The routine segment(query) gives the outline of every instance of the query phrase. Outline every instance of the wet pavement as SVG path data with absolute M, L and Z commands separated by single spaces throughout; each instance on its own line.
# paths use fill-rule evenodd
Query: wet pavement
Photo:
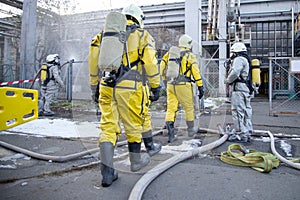
M 205 145 L 220 138 L 217 134 L 202 133 L 197 135 L 196 139 L 187 138 L 185 121 L 183 112 L 179 112 L 175 123 L 178 140 L 171 144 L 167 143 L 168 137 L 164 134 L 159 134 L 154 137 L 154 141 L 163 145 L 162 151 L 151 158 L 151 163 L 139 172 L 134 173 L 130 172 L 127 145 L 122 145 L 116 148 L 115 159 L 115 167 L 119 173 L 119 179 L 108 188 L 101 188 L 101 177 L 99 167 L 99 155 L 97 150 L 91 154 L 64 162 L 56 162 L 49 160 L 40 160 L 0 147 L 0 179 L 1 199 L 41 199 L 45 200 L 60 199 L 128 199 L 134 185 L 146 172 L 175 155 L 198 146 L 200 140 Z M 290 167 L 283 163 L 269 173 L 260 173 L 248 167 L 240 167 L 227 164 L 220 160 L 220 155 L 232 143 L 227 141 L 219 147 L 184 161 L 172 167 L 153 181 L 145 191 L 142 199 L 209 199 L 213 200 L 224 199 L 299 199 L 300 171 Z M 0 141 L 6 142 L 31 151 L 47 155 L 64 156 L 91 149 L 97 149 L 97 135 L 75 138 L 43 137 L 23 133 L 8 132 L 0 134 Z M 274 134 L 282 133 L 283 134 L 300 136 L 300 115 L 291 115 L 269 116 L 268 100 L 264 98 L 256 98 L 252 100 L 253 114 L 253 124 L 255 130 L 269 130 Z M 93 106 L 89 105 L 84 108 L 84 103 L 80 104 L 76 102 L 71 109 L 64 109 L 56 108 L 57 114 L 54 118 L 65 117 L 77 122 L 80 135 L 86 135 L 85 131 L 89 132 L 89 128 L 94 127 L 93 131 L 98 131 L 97 120 Z M 199 127 L 217 130 L 217 124 L 224 125 L 231 122 L 230 103 L 225 103 L 220 107 L 214 110 L 206 109 L 205 112 L 196 110 L 198 118 L 195 122 Z M 285 157 L 300 158 L 300 138 L 276 138 L 276 145 L 278 153 Z M 249 149 L 265 152 L 271 152 L 268 137 L 252 136 L 252 142 L 245 145 Z M 152 119 L 154 132 L 164 127 L 164 107 L 153 104 L 152 109 Z M 81 122 L 89 122 L 90 126 L 81 127 Z M 124 136 L 120 139 L 124 141 Z

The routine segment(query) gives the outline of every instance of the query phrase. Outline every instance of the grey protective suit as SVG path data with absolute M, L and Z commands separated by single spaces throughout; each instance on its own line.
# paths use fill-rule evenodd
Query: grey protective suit
M 59 86 L 63 88 L 65 87 L 63 82 L 60 76 L 59 70 L 57 65 L 51 64 L 47 64 L 52 67 L 49 68 L 49 75 L 50 79 L 48 83 L 42 83 L 41 90 L 41 98 L 39 102 L 39 113 L 41 113 L 48 114 L 46 113 L 52 114 L 50 113 L 55 114 L 51 111 L 50 107 L 50 104 L 52 99 L 54 95 L 57 91 Z
M 241 82 L 240 80 L 247 80 L 249 72 L 249 64 L 246 58 L 242 56 L 239 56 L 234 58 L 227 78 L 225 79 L 225 83 L 230 85 L 232 94 L 231 95 L 231 101 L 232 117 L 235 131 L 240 134 L 241 138 L 246 137 L 244 138 L 249 138 L 253 130 L 251 119 L 252 117 L 252 108 L 250 104 L 251 96 L 249 93 L 249 89 L 245 82 Z

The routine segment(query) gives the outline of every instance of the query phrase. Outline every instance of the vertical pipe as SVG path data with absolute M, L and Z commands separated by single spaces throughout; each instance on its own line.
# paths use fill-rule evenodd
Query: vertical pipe
M 213 8 L 212 23 L 212 28 L 211 32 L 212 30 L 212 34 L 211 37 L 213 41 L 216 37 L 215 36 L 216 30 L 215 32 L 216 28 L 216 24 L 217 14 L 216 15 L 217 11 L 217 0 L 213 0 Z
M 229 41 L 235 41 L 236 39 L 236 22 L 237 18 L 236 15 L 236 11 L 235 0 L 229 0 L 228 2 L 227 9 L 227 13 L 228 29 L 228 37 Z
M 19 77 L 21 80 L 32 79 L 35 73 L 34 71 L 35 61 L 35 51 L 36 37 L 37 15 L 37 0 L 24 0 L 23 3 L 23 7 L 22 22 L 21 26 L 20 57 L 20 72 Z M 26 87 L 25 83 L 21 83 L 21 87 Z
M 4 36 L 4 41 L 3 58 L 3 62 L 1 63 L 3 67 L 0 68 L 0 80 L 5 81 L 13 81 L 14 79 L 13 72 L 13 68 L 11 52 L 11 47 L 12 43 L 11 42 L 11 38 L 7 36 Z M 9 72 L 9 74 L 5 74 L 5 72 Z
M 226 94 L 226 90 L 224 82 L 225 74 L 225 68 L 223 64 L 223 63 L 226 59 L 227 55 L 227 32 L 226 7 L 226 1 L 224 0 L 220 1 L 219 2 L 219 6 L 220 18 L 218 19 L 219 21 L 219 32 L 220 36 L 219 41 L 219 94 L 223 96 L 227 95 Z
M 201 13 L 202 15 L 201 6 L 201 1 L 197 0 L 186 0 L 185 3 L 185 29 L 185 33 L 189 35 L 193 40 L 192 44 L 193 48 L 192 50 L 195 55 L 196 55 L 197 59 L 200 59 L 202 47 L 201 40 L 202 40 L 201 35 L 202 35 L 201 30 L 202 32 L 201 23 Z
M 272 70 L 273 72 L 272 67 L 272 58 L 269 58 L 269 116 L 273 115 L 272 114 L 272 80 L 273 74 Z
M 277 52 L 277 42 L 276 44 L 277 40 L 277 34 L 276 23 L 276 19 L 275 17 L 274 28 L 274 33 L 275 31 L 274 40 L 274 44 L 275 42 L 274 46 L 275 50 L 274 48 L 274 57 L 278 56 L 277 55 L 276 50 Z
M 212 0 L 209 0 L 208 3 L 208 14 L 207 19 L 208 17 L 207 21 L 208 22 L 207 24 L 207 28 L 206 39 L 207 41 L 210 40 L 211 34 L 210 36 L 211 32 L 211 21 L 212 5 Z
M 240 0 L 238 0 L 238 21 L 239 27 L 241 25 L 241 21 L 240 12 Z
M 202 55 L 202 1 L 200 1 L 200 3 L 198 5 L 199 9 L 198 7 L 198 43 L 199 45 L 198 44 L 199 59 Z M 203 69 L 204 68 L 200 69 L 203 70 Z M 199 60 L 201 60 L 200 58 Z
M 291 30 L 292 38 L 292 57 L 294 57 L 294 38 L 295 32 L 294 28 L 295 30 L 294 23 L 294 7 L 292 7 L 292 20 L 291 18 L 292 25 L 292 32 Z
M 69 61 L 68 69 L 67 84 L 67 98 L 68 102 L 71 102 L 72 100 L 72 66 L 73 62 L 71 61 Z
M 291 9 L 292 17 L 291 15 L 292 31 L 291 30 L 292 38 L 292 56 L 291 56 L 293 59 L 294 55 L 294 39 L 295 41 L 294 37 L 295 33 L 294 20 L 294 6 L 292 6 L 292 11 Z M 294 81 L 293 76 L 291 76 L 290 72 L 289 75 L 289 83 L 290 81 L 289 86 L 291 87 L 288 89 L 294 93 L 295 92 L 294 89 L 295 88 L 294 85 Z

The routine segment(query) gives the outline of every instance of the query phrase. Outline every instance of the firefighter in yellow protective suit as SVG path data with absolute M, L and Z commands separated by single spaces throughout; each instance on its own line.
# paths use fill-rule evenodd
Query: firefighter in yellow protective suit
M 121 134 L 120 123 L 123 123 L 128 144 L 130 163 L 131 161 L 131 171 L 138 171 L 149 163 L 150 159 L 148 154 L 141 155 L 141 149 L 142 133 L 150 130 L 145 130 L 144 125 L 146 118 L 145 111 L 147 111 L 146 100 L 150 100 L 147 92 L 146 79 L 151 87 L 153 95 L 153 100 L 159 99 L 160 85 L 160 76 L 157 64 L 155 45 L 154 39 L 143 27 L 144 14 L 140 8 L 134 5 L 131 5 L 123 9 L 122 13 L 126 15 L 127 21 L 127 30 L 131 30 L 127 40 L 127 45 L 128 53 L 124 52 L 122 60 L 122 64 L 116 74 L 105 72 L 104 71 L 100 80 L 99 105 L 102 113 L 100 123 L 101 132 L 99 141 L 100 149 L 102 184 L 103 187 L 108 187 L 119 177 L 113 166 L 113 159 L 114 149 L 119 135 Z M 92 41 L 89 58 L 90 76 L 90 84 L 93 93 L 96 93 L 97 84 L 99 80 L 99 73 L 96 61 L 100 53 L 101 37 L 101 31 Z M 126 62 L 129 58 L 130 63 Z M 151 137 L 150 142 L 153 142 Z
M 193 93 L 192 76 L 199 91 L 199 98 L 202 99 L 204 92 L 202 80 L 198 63 L 196 56 L 192 52 L 192 38 L 185 34 L 181 36 L 179 40 L 179 44 L 181 59 L 181 68 L 179 72 L 179 76 L 174 80 L 167 80 L 167 109 L 165 121 L 166 121 L 166 126 L 168 130 L 169 138 L 168 142 L 172 142 L 176 140 L 176 136 L 174 132 L 174 124 L 179 102 L 183 107 L 185 113 L 188 135 L 189 137 L 193 137 L 197 130 L 194 126 L 194 102 Z M 165 77 L 165 73 L 168 69 L 169 51 L 163 57 L 160 64 L 160 68 L 163 79 L 168 79 Z

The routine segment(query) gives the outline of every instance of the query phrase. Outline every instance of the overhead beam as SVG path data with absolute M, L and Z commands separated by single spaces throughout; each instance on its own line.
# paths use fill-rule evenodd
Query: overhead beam
M 22 9 L 23 3 L 22 1 L 16 0 L 0 0 L 0 3 L 2 3 L 16 8 L 21 9 Z

